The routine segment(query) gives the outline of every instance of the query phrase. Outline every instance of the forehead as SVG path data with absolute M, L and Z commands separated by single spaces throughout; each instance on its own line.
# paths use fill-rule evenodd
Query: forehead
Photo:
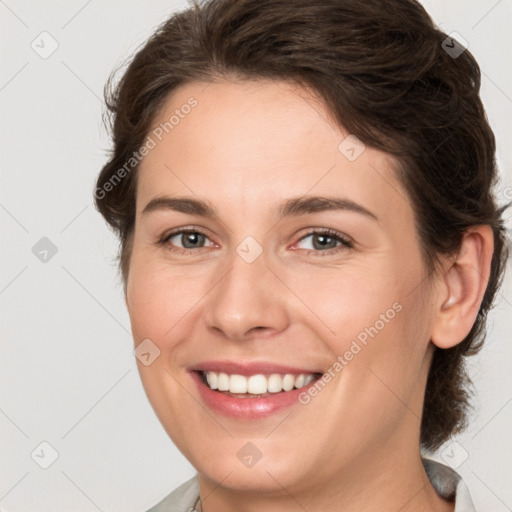
M 282 201 L 285 197 L 308 194 L 323 195 L 341 195 L 368 205 L 385 215 L 411 215 L 406 195 L 394 172 L 396 163 L 390 155 L 363 145 L 343 128 L 335 124 L 322 101 L 303 88 L 285 82 L 265 80 L 238 81 L 218 80 L 212 82 L 193 82 L 179 87 L 169 96 L 153 121 L 149 135 L 155 145 L 143 159 L 139 168 L 139 177 L 137 207 L 139 212 L 154 195 L 195 195 L 225 204 L 236 202 L 247 209 L 267 208 Z

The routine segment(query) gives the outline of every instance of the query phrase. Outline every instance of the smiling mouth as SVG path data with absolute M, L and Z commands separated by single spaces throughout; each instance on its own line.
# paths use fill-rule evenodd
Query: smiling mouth
M 288 392 L 293 390 L 300 389 L 309 385 L 321 377 L 322 373 L 282 374 L 278 373 L 268 374 L 258 374 L 247 376 L 236 374 L 228 374 L 223 372 L 205 371 L 198 371 L 202 382 L 212 390 L 225 395 L 240 398 L 263 398 Z

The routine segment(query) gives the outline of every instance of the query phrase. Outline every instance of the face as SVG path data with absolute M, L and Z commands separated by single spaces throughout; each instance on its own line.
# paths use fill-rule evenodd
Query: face
M 210 83 L 190 83 L 174 91 L 153 122 L 151 148 L 139 167 L 136 220 L 126 297 L 136 347 L 144 340 L 151 355 L 137 364 L 148 399 L 169 436 L 205 479 L 247 491 L 284 487 L 290 492 L 319 485 L 334 476 L 376 468 L 392 450 L 417 450 L 422 400 L 429 362 L 429 294 L 412 209 L 394 171 L 396 163 L 389 155 L 360 144 L 332 122 L 322 102 L 300 87 L 276 81 L 217 81 Z

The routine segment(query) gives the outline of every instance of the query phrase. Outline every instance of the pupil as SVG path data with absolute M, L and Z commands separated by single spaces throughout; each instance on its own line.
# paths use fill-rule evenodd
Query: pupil
M 184 247 L 188 248 L 190 247 L 192 248 L 196 246 L 198 242 L 199 237 L 202 237 L 203 235 L 199 233 L 186 233 L 184 238 L 185 242 L 183 243 Z M 188 246 L 189 242 L 193 244 Z
M 314 244 L 315 248 L 321 248 L 319 249 L 325 248 L 327 244 L 328 246 L 329 241 L 335 241 L 332 237 L 324 235 L 317 235 L 316 239 L 314 239 L 319 241 L 319 244 L 315 243 Z

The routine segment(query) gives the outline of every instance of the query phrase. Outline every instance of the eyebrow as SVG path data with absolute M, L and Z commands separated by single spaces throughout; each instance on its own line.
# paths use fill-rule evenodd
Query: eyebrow
M 292 216 L 299 216 L 319 212 L 335 210 L 343 210 L 358 213 L 366 216 L 374 220 L 378 221 L 378 217 L 373 213 L 361 205 L 351 200 L 343 198 L 319 196 L 302 196 L 289 199 L 282 203 L 277 210 L 277 215 L 281 218 Z M 209 202 L 187 196 L 177 197 L 160 196 L 151 200 L 143 209 L 142 216 L 151 212 L 165 210 L 170 210 L 192 215 L 196 215 L 207 218 L 218 218 L 218 215 L 214 207 Z

